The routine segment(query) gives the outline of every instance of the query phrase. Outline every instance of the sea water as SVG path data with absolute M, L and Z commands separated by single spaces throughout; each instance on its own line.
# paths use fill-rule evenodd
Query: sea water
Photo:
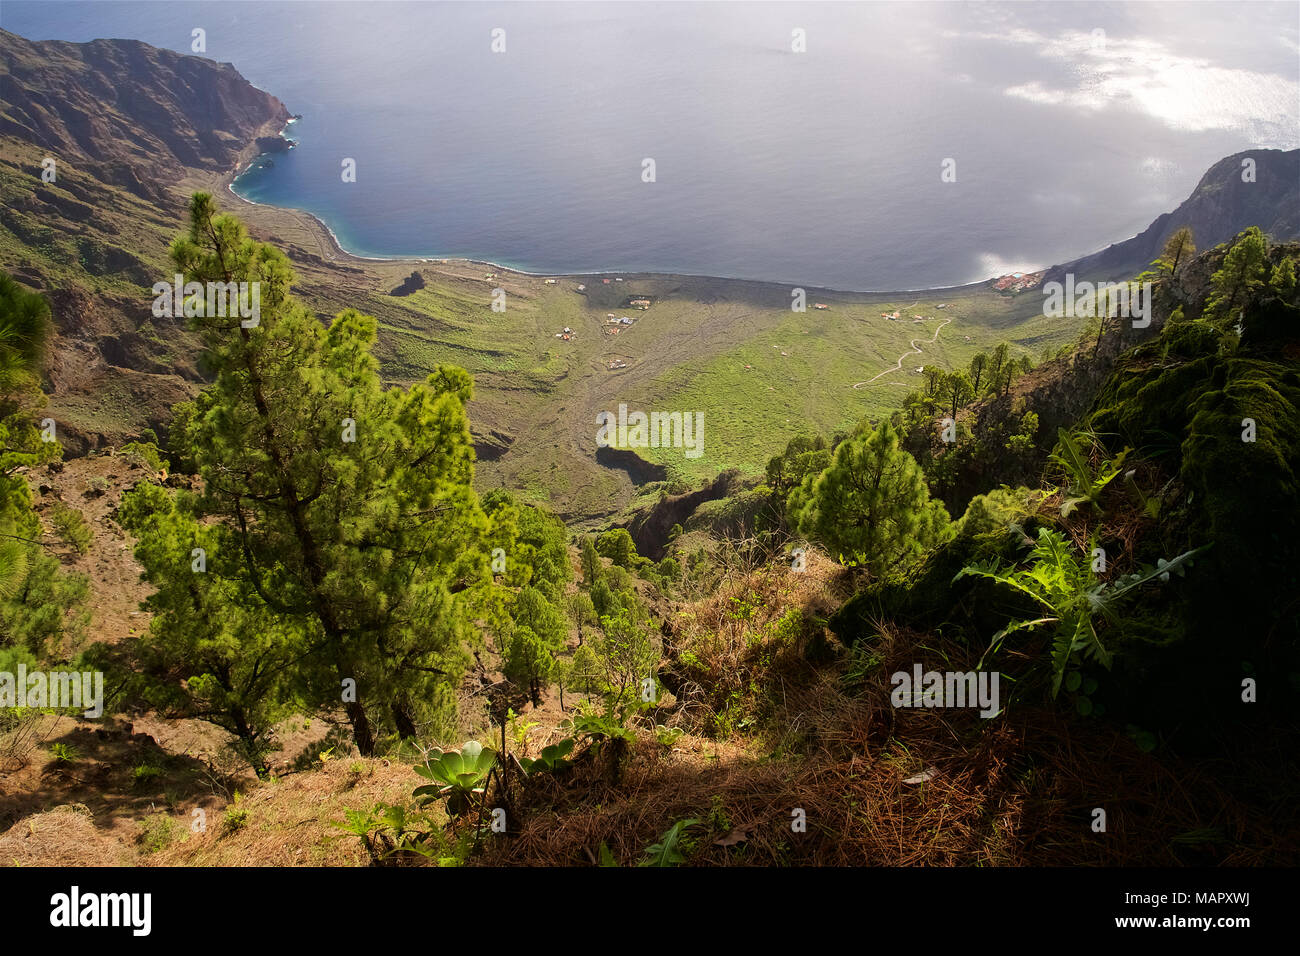
M 1300 102 L 1294 5 L 1237 4 L 649 3 L 32 3 L 4 0 L 3 27 L 32 39 L 132 37 L 189 54 L 195 28 L 204 30 L 206 57 L 233 63 L 247 79 L 304 116 L 291 130 L 299 146 L 240 178 L 235 189 L 248 199 L 307 210 L 321 217 L 350 252 L 370 256 L 471 257 L 537 272 L 658 271 L 754 278 L 855 290 L 935 288 L 1058 263 L 1130 237 L 1185 198 L 1211 163 L 1242 148 L 1297 146 Z M 356 167 L 355 183 L 341 176 L 347 159 Z

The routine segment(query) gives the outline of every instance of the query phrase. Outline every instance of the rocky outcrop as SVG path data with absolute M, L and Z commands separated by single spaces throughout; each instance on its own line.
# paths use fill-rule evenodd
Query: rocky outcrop
M 134 437 L 147 427 L 162 435 L 173 404 L 190 397 L 201 380 L 198 343 L 183 319 L 151 315 L 151 284 L 171 275 L 166 242 L 183 224 L 184 196 L 171 192 L 188 174 L 225 174 L 269 145 L 290 117 L 280 100 L 252 86 L 231 66 L 126 40 L 97 40 L 89 43 L 33 42 L 0 29 L 0 189 L 4 190 L 0 229 L 17 240 L 0 266 L 49 298 L 54 326 L 41 375 L 50 400 L 45 414 L 56 420 L 66 456 L 72 457 Z M 41 175 L 46 158 L 55 159 L 53 182 Z
M 288 140 L 279 135 L 275 136 L 261 136 L 256 139 L 255 146 L 259 154 L 270 154 L 286 152 L 292 148 L 292 143 Z
M 664 555 L 670 532 L 674 525 L 684 525 L 700 506 L 706 502 L 725 498 L 738 492 L 743 486 L 742 476 L 737 469 L 728 469 L 697 490 L 678 495 L 666 495 L 650 507 L 636 513 L 625 526 L 635 543 L 638 553 L 659 561 Z
M 481 461 L 493 461 L 502 457 L 510 448 L 514 440 L 514 436 L 507 432 L 494 428 L 490 428 L 484 431 L 472 430 L 472 439 L 477 459 Z

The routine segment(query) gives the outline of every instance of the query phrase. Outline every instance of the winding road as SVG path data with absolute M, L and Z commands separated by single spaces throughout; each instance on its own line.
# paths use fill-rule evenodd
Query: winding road
M 900 355 L 897 364 L 892 368 L 887 369 L 868 380 L 851 385 L 853 389 L 858 389 L 864 385 L 868 385 L 885 375 L 901 370 L 903 361 L 909 355 L 923 353 L 916 343 L 921 342 L 928 344 L 936 342 L 940 330 L 947 324 L 952 321 L 950 317 L 945 319 L 937 326 L 930 340 L 915 339 L 910 340 L 911 350 Z

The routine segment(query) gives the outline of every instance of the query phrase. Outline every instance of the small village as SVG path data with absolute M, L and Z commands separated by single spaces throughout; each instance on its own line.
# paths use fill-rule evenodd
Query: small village
M 601 327 L 605 336 L 614 337 L 625 331 L 636 323 L 638 319 L 626 314 L 611 313 L 607 313 Z M 648 311 L 653 303 L 653 297 L 635 294 L 624 299 L 624 305 L 627 309 L 641 312 Z M 612 371 L 627 368 L 629 363 L 624 359 L 619 357 L 611 357 L 608 363 L 608 369 Z M 614 281 L 624 281 L 616 277 Z M 609 278 L 602 281 L 608 284 Z
M 1014 294 L 1036 288 L 1041 282 L 1046 274 L 1045 270 L 1033 273 L 1014 272 L 991 280 L 993 287 L 996 291 L 1008 294 Z
M 888 321 L 899 321 L 901 317 L 901 312 L 897 310 L 890 312 L 882 312 L 880 316 Z M 911 319 L 914 324 L 920 324 L 928 320 L 933 319 L 933 316 L 924 316 L 917 314 L 912 314 Z M 942 309 L 946 307 L 943 303 L 935 308 Z
M 607 312 L 601 324 L 602 334 L 612 338 L 627 330 L 638 321 L 638 317 L 632 315 Z M 650 295 L 635 293 L 623 299 L 623 308 L 632 312 L 646 312 L 653 306 L 655 297 Z M 609 356 L 604 360 L 609 371 L 614 371 L 627 368 L 629 364 L 627 357 Z M 576 339 L 577 331 L 566 325 L 559 331 L 554 333 L 554 337 L 566 342 Z M 600 279 L 603 285 L 625 282 L 624 278 L 615 276 Z M 585 295 L 587 290 L 586 283 L 579 283 L 574 287 L 577 293 Z M 552 277 L 542 280 L 545 285 L 557 285 L 560 279 Z

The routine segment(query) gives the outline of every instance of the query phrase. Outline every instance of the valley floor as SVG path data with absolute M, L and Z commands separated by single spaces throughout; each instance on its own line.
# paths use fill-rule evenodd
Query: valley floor
M 680 448 L 636 449 L 636 456 L 691 484 L 734 467 L 756 474 L 794 435 L 816 430 L 826 434 L 890 412 L 921 380 L 912 365 L 966 366 L 973 355 L 1008 340 L 1014 353 L 1034 358 L 1077 337 L 1078 321 L 1043 318 L 1039 293 L 1003 296 L 986 283 L 925 292 L 853 293 L 805 288 L 806 312 L 792 312 L 792 285 L 685 275 L 610 274 L 543 277 L 464 260 L 379 260 L 358 258 L 340 250 L 325 226 L 309 214 L 241 201 L 226 189 L 227 180 L 197 178 L 182 184 L 182 190 L 210 189 L 260 237 L 287 250 L 298 269 L 301 294 L 324 318 L 351 304 L 381 320 L 379 354 L 393 382 L 414 382 L 442 361 L 462 366 L 474 376 L 476 391 L 469 412 L 477 434 L 492 436 L 480 445 L 479 486 L 513 488 L 532 503 L 544 504 L 572 525 L 584 526 L 619 514 L 635 502 L 645 475 L 596 461 L 596 414 L 629 410 L 701 413 L 705 424 L 704 454 L 688 458 Z M 389 294 L 418 269 L 424 288 L 398 298 Z M 491 309 L 496 289 L 505 292 L 504 312 Z M 916 353 L 915 339 L 929 344 L 913 363 L 898 361 Z M 644 312 L 627 304 L 644 295 L 653 303 Z

